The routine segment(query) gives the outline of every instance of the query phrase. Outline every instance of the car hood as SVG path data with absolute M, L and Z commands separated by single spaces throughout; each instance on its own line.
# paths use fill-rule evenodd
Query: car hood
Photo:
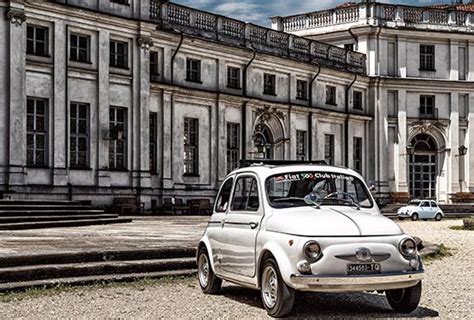
M 272 216 L 269 217 L 266 223 L 266 230 L 271 231 L 303 236 L 369 236 L 392 235 L 398 235 L 403 233 L 402 229 L 393 221 L 379 214 L 376 214 L 362 210 L 357 210 L 351 207 L 347 207 L 325 208 L 317 209 L 313 207 L 297 207 L 299 208 L 278 209 L 274 210 Z

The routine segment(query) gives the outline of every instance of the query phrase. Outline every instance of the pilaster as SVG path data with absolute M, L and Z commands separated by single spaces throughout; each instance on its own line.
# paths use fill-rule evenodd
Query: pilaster
M 67 161 L 67 157 L 68 153 L 66 149 L 67 143 L 66 141 L 68 136 L 67 127 L 68 120 L 67 111 L 69 108 L 67 98 L 68 67 L 63 68 L 54 68 L 53 99 L 51 106 L 54 110 L 54 118 L 52 135 L 53 133 L 54 148 L 52 148 L 53 158 L 53 186 L 66 186 L 68 182 Z M 54 66 L 60 66 L 68 63 L 67 54 L 67 28 L 64 21 L 55 21 L 54 28 Z
M 450 180 L 449 193 L 455 193 L 460 191 L 459 178 L 459 163 L 462 159 L 459 155 L 459 96 L 457 92 L 452 93 L 450 98 L 451 102 L 450 122 L 449 131 L 449 143 L 451 148 L 450 157 Z
M 162 108 L 163 112 L 162 119 L 162 129 L 161 133 L 163 141 L 162 146 L 162 164 L 163 166 L 162 171 L 163 189 L 171 189 L 173 186 L 173 176 L 172 178 L 173 161 L 172 157 L 173 149 L 172 145 L 173 143 L 173 131 L 172 127 L 173 119 L 172 109 L 173 99 L 172 93 L 164 90 L 162 101 L 163 105 Z
M 109 31 L 102 29 L 99 32 L 99 47 L 98 84 L 98 103 L 97 107 L 98 123 L 98 128 L 97 155 L 98 163 L 97 167 L 98 181 L 98 186 L 103 187 L 110 187 L 111 182 L 109 170 L 109 141 L 105 138 L 108 137 L 109 125 L 110 96 L 109 85 L 109 81 L 110 77 L 109 72 Z
M 6 19 L 10 21 L 9 28 L 10 49 L 8 65 L 10 66 L 9 71 L 9 83 L 10 81 L 8 107 L 9 113 L 9 176 L 8 181 L 9 185 L 24 185 L 25 181 L 26 151 L 26 81 L 25 69 L 26 65 L 26 39 L 25 41 L 26 30 L 25 17 L 23 4 L 17 3 L 12 3 L 12 6 L 6 14 Z
M 398 172 L 398 192 L 409 192 L 408 183 L 408 172 L 409 156 L 407 153 L 408 126 L 407 121 L 407 113 L 406 94 L 406 90 L 398 90 L 398 130 L 399 134 L 398 145 L 398 153 L 396 153 L 396 156 L 400 157 L 399 161 Z

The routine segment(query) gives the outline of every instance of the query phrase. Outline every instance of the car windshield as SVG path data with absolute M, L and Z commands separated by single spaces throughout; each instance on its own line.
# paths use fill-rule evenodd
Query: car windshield
M 304 206 L 311 206 L 340 205 L 368 208 L 372 207 L 373 203 L 368 191 L 364 184 L 357 178 L 353 176 L 344 174 L 327 172 L 292 172 L 269 177 L 266 181 L 266 190 L 270 204 L 273 208 L 284 208 Z
M 421 201 L 410 201 L 408 204 L 408 205 L 413 206 L 419 206 L 420 202 Z

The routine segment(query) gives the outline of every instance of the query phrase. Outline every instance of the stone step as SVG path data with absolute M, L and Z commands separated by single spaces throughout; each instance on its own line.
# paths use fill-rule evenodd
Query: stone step
M 60 264 L 40 265 L 4 268 L 0 268 L 0 283 L 20 282 L 62 278 L 82 277 L 108 275 L 115 275 L 135 273 L 145 273 L 191 269 L 196 267 L 195 257 L 186 258 L 159 259 L 149 260 L 113 261 L 92 262 L 86 263 Z
M 196 248 L 182 247 L 169 247 L 163 248 L 141 249 L 115 250 L 96 250 L 72 252 L 69 251 L 44 254 L 10 255 L 5 255 L 0 257 L 0 268 L 21 267 L 27 266 L 42 265 L 67 264 L 76 263 L 85 263 L 111 261 L 153 260 L 160 259 L 187 258 L 195 258 L 196 254 Z
M 77 215 L 79 214 L 61 216 L 57 215 L 47 216 L 24 215 L 26 216 L 11 216 L 5 217 L 0 214 L 0 225 L 3 224 L 20 223 L 33 222 L 37 223 L 38 222 L 63 221 L 85 220 L 96 219 L 103 219 L 118 218 L 118 215 L 112 214 L 99 214 Z
M 5 204 L 0 206 L 0 210 L 3 211 L 15 210 L 18 211 L 26 211 L 30 210 L 39 211 L 43 211 L 47 210 L 51 211 L 58 210 L 89 210 L 94 209 L 90 206 L 87 206 L 71 204 L 59 205 L 31 204 L 33 205 L 13 204 Z
M 59 285 L 69 285 L 71 286 L 88 285 L 100 283 L 125 282 L 131 282 L 143 279 L 156 279 L 168 277 L 190 276 L 197 273 L 197 269 L 189 269 L 185 270 L 152 272 L 148 273 L 135 273 L 116 275 L 105 275 L 70 278 L 61 278 L 21 282 L 13 282 L 0 284 L 0 292 L 20 291 L 32 288 L 48 288 L 55 287 Z
M 35 205 L 79 205 L 87 203 L 90 204 L 90 201 L 80 201 L 58 200 L 48 200 L 44 199 L 44 200 L 39 199 L 35 200 L 21 199 L 0 199 L 0 206 L 7 205 L 24 205 L 28 206 Z
M 0 210 L 0 217 L 9 217 L 32 216 L 64 216 L 85 215 L 92 215 L 103 214 L 106 212 L 103 210 L 40 210 L 38 211 L 29 209 L 24 211 L 20 210 Z
M 36 222 L 14 223 L 10 223 L 0 224 L 0 230 L 16 230 L 37 229 L 48 228 L 71 227 L 75 227 L 95 225 L 100 225 L 122 223 L 127 223 L 132 222 L 132 219 L 124 218 L 109 218 L 105 219 L 87 219 L 68 221 L 64 220 L 45 222 Z

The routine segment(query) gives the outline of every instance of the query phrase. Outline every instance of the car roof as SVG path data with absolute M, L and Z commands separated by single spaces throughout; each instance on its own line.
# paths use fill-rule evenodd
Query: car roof
M 309 164 L 299 165 L 274 165 L 256 164 L 248 167 L 244 167 L 233 171 L 228 175 L 232 175 L 244 173 L 254 173 L 260 177 L 264 179 L 270 176 L 279 174 L 299 172 L 329 172 L 333 173 L 348 174 L 357 177 L 362 180 L 364 179 L 355 171 L 351 169 L 343 167 L 326 165 L 313 165 Z

